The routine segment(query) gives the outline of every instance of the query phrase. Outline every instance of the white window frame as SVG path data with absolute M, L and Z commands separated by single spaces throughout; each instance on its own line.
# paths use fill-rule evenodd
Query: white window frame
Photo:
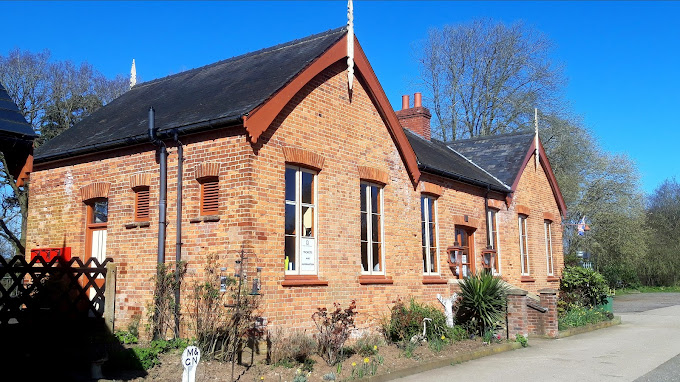
M 427 276 L 430 275 L 440 275 L 439 252 L 439 235 L 438 212 L 438 203 L 436 197 L 428 195 L 421 195 L 421 211 L 423 207 L 422 203 L 426 200 L 433 203 L 434 208 L 435 240 L 435 272 L 430 272 L 429 269 L 431 269 L 430 255 L 432 247 L 431 244 L 432 242 L 429 233 L 429 229 L 425 229 L 425 239 L 424 237 L 426 252 L 428 255 L 426 258 L 426 269 L 429 270 L 422 273 Z M 426 224 L 430 223 L 428 214 L 424 214 Z M 420 222 L 422 232 L 422 218 Z M 423 246 L 421 243 L 421 251 Z
M 295 180 L 295 202 L 287 201 L 284 197 L 285 205 L 295 205 L 295 238 L 295 250 L 297 265 L 295 270 L 284 269 L 284 275 L 317 275 L 319 268 L 319 260 L 318 247 L 319 236 L 318 211 L 318 174 L 316 171 L 297 166 L 290 165 L 286 165 L 285 169 L 293 169 L 296 171 Z M 314 211 L 314 236 L 311 237 L 314 239 L 315 263 L 315 269 L 312 271 L 302 271 L 300 264 L 300 243 L 303 238 L 301 226 L 302 212 L 302 207 L 312 207 Z M 302 193 L 302 173 L 304 172 L 313 175 L 313 191 L 314 204 L 301 203 Z M 284 172 L 284 194 L 285 196 L 285 174 Z M 284 221 L 285 219 L 285 208 L 284 210 Z M 284 237 L 286 236 L 284 227 Z M 285 255 L 285 246 L 284 248 L 284 257 Z
M 488 216 L 493 212 L 493 224 L 496 228 L 495 235 L 496 240 L 495 241 L 495 247 L 493 248 L 496 252 L 496 269 L 492 270 L 493 275 L 498 276 L 502 274 L 501 269 L 500 241 L 499 237 L 498 222 L 498 211 L 494 209 L 489 208 L 487 211 L 487 218 L 488 222 L 487 231 L 487 236 L 491 230 L 491 221 L 492 219 Z M 488 235 L 487 238 L 488 241 Z
M 527 222 L 528 216 L 522 215 L 518 215 L 519 231 L 520 256 L 521 264 L 521 276 L 530 276 L 529 257 L 529 250 L 528 239 Z M 527 260 L 525 265 L 525 255 Z
M 545 240 L 546 246 L 547 276 L 554 276 L 554 261 L 552 245 L 552 229 L 551 231 L 552 222 L 548 220 L 544 220 Z
M 364 272 L 360 257 L 360 265 L 362 269 L 362 274 L 371 275 L 385 275 L 385 248 L 384 225 L 384 201 L 383 186 L 375 183 L 361 181 L 360 186 L 361 192 L 366 192 L 366 196 L 367 224 L 367 260 L 369 265 L 373 264 L 373 252 L 372 229 L 372 213 L 370 208 L 372 204 L 370 187 L 377 187 L 379 191 L 380 205 L 379 207 L 380 211 L 379 215 L 380 225 L 380 247 L 381 251 L 380 256 L 381 271 L 375 271 L 369 266 L 367 271 Z

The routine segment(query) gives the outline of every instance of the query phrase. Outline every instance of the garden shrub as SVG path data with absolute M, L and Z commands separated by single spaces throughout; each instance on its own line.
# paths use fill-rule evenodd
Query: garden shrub
M 342 350 L 345 343 L 349 337 L 351 330 L 355 327 L 354 323 L 354 319 L 357 313 L 356 308 L 356 304 L 353 299 L 347 309 L 342 309 L 339 303 L 334 303 L 334 309 L 331 313 L 324 307 L 318 309 L 312 316 L 318 332 L 315 337 L 318 343 L 319 354 L 324 361 L 329 365 L 333 365 L 342 360 Z
M 285 336 L 280 329 L 276 331 L 268 333 L 267 342 L 268 340 L 268 363 L 273 364 L 289 364 L 292 368 L 294 363 L 304 363 L 316 352 L 317 344 L 315 340 L 304 331 L 294 331 Z
M 356 342 L 354 346 L 354 351 L 363 357 L 367 357 L 378 353 L 378 349 L 385 344 L 384 338 L 377 334 L 368 334 L 359 338 Z
M 386 339 L 393 343 L 400 343 L 404 341 L 409 341 L 414 335 L 422 335 L 423 329 L 423 318 L 429 318 L 433 321 L 428 322 L 426 328 L 426 336 L 428 341 L 433 340 L 442 336 L 451 337 L 450 330 L 446 325 L 446 318 L 444 314 L 438 307 L 417 302 L 415 299 L 411 298 L 408 305 L 399 298 L 391 309 L 389 318 L 384 321 L 382 329 Z
M 456 318 L 456 323 L 465 325 L 473 331 L 473 334 L 482 335 L 486 332 L 495 330 L 503 322 L 506 303 L 506 297 L 507 287 L 500 278 L 494 277 L 491 273 L 483 272 L 464 279 L 459 283 L 460 289 L 460 297 Z
M 608 284 L 603 275 L 593 270 L 580 267 L 565 267 L 563 271 L 562 278 L 560 284 L 560 299 L 563 305 L 566 304 L 568 311 L 572 307 L 576 306 L 593 307 L 606 304 L 609 290 Z
M 613 319 L 613 315 L 611 312 L 607 312 L 600 308 L 574 307 L 568 310 L 558 318 L 558 330 L 564 330 L 573 327 L 578 327 L 603 321 L 607 321 Z

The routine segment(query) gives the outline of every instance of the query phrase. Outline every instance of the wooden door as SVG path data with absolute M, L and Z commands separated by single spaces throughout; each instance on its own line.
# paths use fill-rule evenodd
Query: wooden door
M 474 254 L 473 231 L 470 229 L 462 227 L 456 227 L 455 232 L 456 239 L 455 241 L 459 243 L 460 249 L 460 264 L 462 269 L 459 272 L 459 277 L 464 278 L 469 276 L 474 273 L 475 262 L 474 261 Z

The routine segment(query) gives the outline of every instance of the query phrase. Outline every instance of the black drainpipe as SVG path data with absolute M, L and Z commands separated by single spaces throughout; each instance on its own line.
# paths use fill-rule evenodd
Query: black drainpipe
M 159 157 L 160 165 L 160 178 L 159 201 L 159 220 L 158 243 L 158 249 L 157 260 L 158 264 L 165 264 L 165 249 L 166 227 L 167 223 L 166 218 L 167 180 L 167 157 L 168 155 L 167 148 L 164 142 L 157 137 L 157 130 L 155 126 L 155 112 L 152 106 L 149 110 L 149 138 L 152 144 L 153 144 L 160 148 L 160 153 Z
M 177 188 L 176 211 L 177 218 L 176 219 L 176 272 L 175 307 L 175 334 L 176 338 L 179 338 L 179 321 L 180 307 L 179 303 L 180 299 L 180 269 L 182 241 L 182 199 L 183 177 L 183 144 L 178 138 L 178 133 L 175 129 L 174 134 L 174 140 L 177 145 L 178 162 L 177 163 Z

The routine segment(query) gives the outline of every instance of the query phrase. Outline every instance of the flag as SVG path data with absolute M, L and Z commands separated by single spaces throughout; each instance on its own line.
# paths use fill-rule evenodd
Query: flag
M 584 236 L 585 232 L 586 225 L 585 220 L 585 215 L 581 220 L 577 226 L 579 236 Z

